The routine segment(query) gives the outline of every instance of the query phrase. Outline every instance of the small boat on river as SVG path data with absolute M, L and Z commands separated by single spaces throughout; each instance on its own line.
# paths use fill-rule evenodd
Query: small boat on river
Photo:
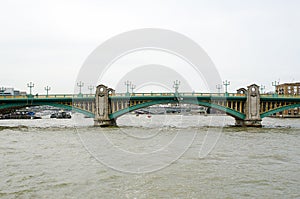
M 63 119 L 71 119 L 71 114 L 63 111 L 59 112 L 58 112 L 51 114 L 50 118 Z
M 35 113 L 30 111 L 16 111 L 11 113 L 5 114 L 0 116 L 0 119 L 41 119 L 41 117 L 35 115 Z

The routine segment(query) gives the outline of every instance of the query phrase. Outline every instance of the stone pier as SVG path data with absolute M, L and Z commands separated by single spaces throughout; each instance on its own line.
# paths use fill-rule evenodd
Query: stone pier
M 109 115 L 112 111 L 111 105 L 109 97 L 110 94 L 114 93 L 114 90 L 102 84 L 100 85 L 98 85 L 96 89 L 96 97 L 95 101 L 96 107 L 94 122 L 94 126 L 106 127 L 109 126 L 116 126 L 116 122 L 114 119 L 110 119 L 109 116 Z
M 248 88 L 246 94 L 247 94 L 247 98 L 245 106 L 246 106 L 245 109 L 246 118 L 244 120 L 236 119 L 236 125 L 239 126 L 256 127 L 260 127 L 262 126 L 261 123 L 262 120 L 260 116 L 260 97 L 259 86 L 255 84 L 253 84 L 247 87 Z

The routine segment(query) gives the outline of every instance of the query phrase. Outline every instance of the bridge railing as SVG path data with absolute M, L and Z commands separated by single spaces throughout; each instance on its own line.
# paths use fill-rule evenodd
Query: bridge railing
M 124 95 L 124 97 L 128 96 L 127 97 L 135 96 L 139 97 L 146 96 L 173 96 L 177 95 L 182 96 L 209 96 L 207 97 L 214 96 L 246 96 L 245 94 L 229 93 L 201 93 L 188 92 L 184 93 L 177 93 L 179 94 L 171 93 L 116 93 L 110 96 L 123 97 Z
M 29 99 L 27 98 L 41 99 L 58 98 L 91 98 L 96 96 L 93 94 L 61 94 L 53 94 L 51 95 L 28 95 L 12 96 L 1 96 L 0 94 L 0 99 Z
M 0 99 L 26 99 L 30 98 L 37 99 L 61 98 L 91 98 L 95 97 L 95 94 L 52 94 L 50 95 L 31 95 L 11 96 L 5 96 L 0 95 Z M 206 96 L 210 97 L 221 96 L 227 97 L 230 96 L 246 96 L 246 94 L 228 93 L 199 93 L 187 92 L 185 93 L 179 93 L 176 95 L 183 96 Z M 136 96 L 140 97 L 145 96 L 174 96 L 177 94 L 173 93 L 116 93 L 112 95 L 109 96 L 128 96 L 126 97 Z M 300 98 L 300 95 L 289 95 L 269 94 L 261 94 L 261 97 L 276 98 Z
M 229 97 L 241 96 L 246 97 L 246 94 L 234 93 L 199 93 L 188 92 L 184 93 L 178 93 L 179 96 L 227 96 L 225 97 L 231 96 Z M 177 95 L 174 93 L 116 93 L 110 96 L 140 96 L 172 96 Z M 300 95 L 288 95 L 270 94 L 261 94 L 261 97 L 282 98 L 300 98 Z
M 300 98 L 300 95 L 290 95 L 276 94 L 261 94 L 261 97 L 276 98 Z

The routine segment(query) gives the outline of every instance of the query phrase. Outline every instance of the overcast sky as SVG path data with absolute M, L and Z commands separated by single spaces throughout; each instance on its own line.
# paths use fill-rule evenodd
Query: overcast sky
M 54 0 L 49 1 L 29 0 L 0 0 L 0 7 L 0 87 L 13 87 L 20 90 L 28 90 L 26 84 L 31 81 L 35 83 L 34 93 L 45 93 L 44 88 L 47 84 L 52 88 L 51 93 L 68 93 L 73 92 L 76 78 L 81 66 L 89 54 L 100 44 L 115 35 L 138 28 L 160 28 L 172 30 L 185 35 L 199 44 L 207 53 L 215 64 L 223 80 L 231 80 L 230 91 L 234 91 L 238 88 L 252 83 L 263 84 L 270 91 L 272 81 L 289 82 L 300 81 L 300 74 L 299 70 L 300 62 L 300 0 L 254 0 L 244 1 L 236 0 L 204 1 L 198 0 L 166 1 L 156 0 L 147 1 L 135 0 L 118 1 L 110 0 L 105 1 L 95 0 L 70 1 Z

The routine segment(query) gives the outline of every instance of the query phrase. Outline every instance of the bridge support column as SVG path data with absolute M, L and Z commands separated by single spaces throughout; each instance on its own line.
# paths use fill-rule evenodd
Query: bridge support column
M 237 126 L 246 127 L 262 127 L 261 120 L 242 120 L 236 119 L 235 121 L 235 125 Z
M 94 126 L 99 127 L 112 127 L 117 126 L 116 121 L 114 120 L 94 120 Z
M 107 127 L 112 126 L 116 126 L 116 122 L 114 119 L 110 119 L 109 116 L 112 110 L 111 107 L 111 103 L 109 100 L 109 92 L 112 92 L 112 89 L 109 88 L 104 85 L 100 84 L 102 85 L 97 86 L 96 91 L 96 108 L 94 122 L 94 126 Z
M 260 99 L 259 86 L 255 84 L 248 86 L 247 95 L 247 100 L 245 106 L 246 106 L 245 109 L 246 118 L 244 120 L 236 119 L 236 125 L 239 126 L 257 127 L 261 127 L 261 120 L 262 122 L 260 115 Z

